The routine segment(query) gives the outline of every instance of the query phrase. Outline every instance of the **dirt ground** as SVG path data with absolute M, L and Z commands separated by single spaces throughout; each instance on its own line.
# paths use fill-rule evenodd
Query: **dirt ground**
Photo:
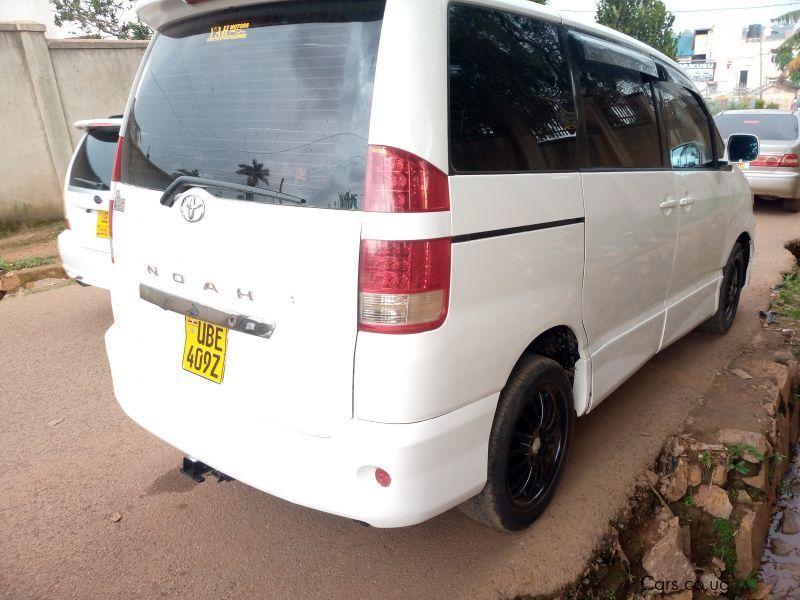
M 0 239 L 0 258 L 10 262 L 25 258 L 36 257 L 49 257 L 58 256 L 58 252 L 56 238 L 63 229 L 63 221 L 56 221 L 20 231 Z
M 454 510 L 418 526 L 396 530 L 373 529 L 285 502 L 235 482 L 195 484 L 177 472 L 181 455 L 130 422 L 114 402 L 102 337 L 112 319 L 107 292 L 74 286 L 0 302 L 0 460 L 4 478 L 0 507 L 0 596 L 8 598 L 143 598 L 160 597 L 365 598 L 490 598 L 551 592 L 577 577 L 633 487 L 636 476 L 654 459 L 666 437 L 676 431 L 710 385 L 712 379 L 761 327 L 756 312 L 768 304 L 770 289 L 793 258 L 782 247 L 785 240 L 800 236 L 800 217 L 766 204 L 757 206 L 758 241 L 750 288 L 744 293 L 737 322 L 726 337 L 692 333 L 654 359 L 590 415 L 579 420 L 566 471 L 550 508 L 532 528 L 519 534 L 504 534 L 484 528 Z

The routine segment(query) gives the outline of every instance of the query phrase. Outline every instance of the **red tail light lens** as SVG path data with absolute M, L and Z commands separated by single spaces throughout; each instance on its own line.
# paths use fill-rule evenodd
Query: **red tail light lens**
M 800 167 L 800 161 L 797 154 L 784 154 L 778 167 L 786 167 L 795 168 Z
M 375 212 L 428 212 L 449 210 L 450 206 L 448 178 L 446 174 L 424 160 L 410 153 L 393 148 L 381 146 L 370 146 L 368 156 L 364 210 Z
M 451 243 L 449 239 L 402 241 L 362 240 L 360 258 L 360 279 L 359 326 L 362 331 L 386 333 L 417 333 L 434 329 L 442 325 L 447 315 L 449 296 L 451 261 Z
M 124 143 L 124 138 L 120 136 L 118 140 L 115 156 L 113 169 L 111 178 L 112 182 L 117 182 L 121 181 L 121 159 L 122 151 Z

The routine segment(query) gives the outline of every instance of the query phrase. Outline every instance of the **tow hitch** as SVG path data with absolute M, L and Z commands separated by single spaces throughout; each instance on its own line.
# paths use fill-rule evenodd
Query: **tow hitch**
M 183 457 L 182 465 L 180 472 L 186 475 L 195 481 L 201 483 L 205 481 L 204 475 L 210 472 L 212 476 L 216 477 L 218 482 L 233 481 L 232 478 L 209 466 L 201 462 L 190 457 Z

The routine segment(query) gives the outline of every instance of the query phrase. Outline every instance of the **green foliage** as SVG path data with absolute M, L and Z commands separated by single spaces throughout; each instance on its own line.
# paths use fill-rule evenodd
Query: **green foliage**
M 54 15 L 55 24 L 60 27 L 67 26 L 76 29 L 70 33 L 96 37 L 114 37 L 122 39 L 146 40 L 152 36 L 152 30 L 137 19 L 133 21 L 125 21 L 125 15 L 132 10 L 133 0 L 50 0 Z
M 779 104 L 772 102 L 766 105 L 767 110 L 768 109 L 778 109 L 780 108 Z
M 763 99 L 759 98 L 754 101 L 754 108 L 757 109 L 764 109 L 765 107 L 765 102 Z
M 795 320 L 800 322 L 800 272 L 797 269 L 785 275 L 782 288 L 780 290 L 772 305 L 772 310 L 778 314 Z
M 735 572 L 736 556 L 734 546 L 734 539 L 736 532 L 734 525 L 727 519 L 719 518 L 715 518 L 713 527 L 716 535 L 716 541 L 713 547 L 713 554 L 722 560 L 726 565 L 726 570 L 730 572 Z
M 692 496 L 687 494 L 683 499 L 682 502 L 685 507 L 690 508 L 695 506 L 695 502 Z
M 21 259 L 14 261 L 7 261 L 1 258 L 0 259 L 0 270 L 9 272 L 14 271 L 41 266 L 54 262 L 55 257 L 31 257 L 29 258 Z
M 776 464 L 780 464 L 785 460 L 786 456 L 781 453 L 776 451 L 772 454 L 772 459 Z
M 776 49 L 772 59 L 787 76 L 790 81 L 796 83 L 800 83 L 800 61 L 797 56 L 797 52 L 800 48 L 800 30 L 797 30 Z M 773 21 L 780 24 L 794 23 L 800 20 L 800 10 L 795 10 L 784 14 Z
M 674 58 L 677 51 L 677 40 L 672 28 L 675 18 L 673 14 L 667 10 L 665 4 L 660 0 L 597 0 L 597 22 L 629 35 L 659 50 L 668 56 Z
M 733 444 L 728 446 L 730 455 L 729 462 L 727 466 L 728 471 L 734 470 L 742 475 L 746 476 L 751 474 L 750 470 L 751 468 L 748 462 L 744 460 L 743 455 L 748 454 L 760 462 L 765 459 L 765 455 L 753 446 L 749 445 L 739 445 Z
M 710 467 L 713 463 L 713 457 L 710 452 L 706 451 L 699 455 L 700 460 L 706 468 Z

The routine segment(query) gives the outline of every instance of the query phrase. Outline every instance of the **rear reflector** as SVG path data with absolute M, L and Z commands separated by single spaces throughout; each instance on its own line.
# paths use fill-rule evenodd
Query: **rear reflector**
M 364 207 L 364 211 L 381 212 L 422 212 L 445 211 L 450 209 L 448 176 L 426 161 L 406 151 L 383 146 L 369 146 Z
M 117 182 L 121 181 L 121 158 L 124 141 L 124 139 L 121 135 L 118 140 L 114 161 L 114 164 L 111 178 L 112 182 Z
M 447 315 L 450 283 L 451 257 L 451 243 L 448 238 L 431 240 L 394 241 L 372 240 L 362 240 L 360 256 L 359 330 L 383 333 L 417 333 L 434 329 L 442 325 Z
M 391 486 L 391 477 L 388 472 L 381 468 L 376 468 L 375 475 L 376 482 L 381 486 L 385 488 Z

